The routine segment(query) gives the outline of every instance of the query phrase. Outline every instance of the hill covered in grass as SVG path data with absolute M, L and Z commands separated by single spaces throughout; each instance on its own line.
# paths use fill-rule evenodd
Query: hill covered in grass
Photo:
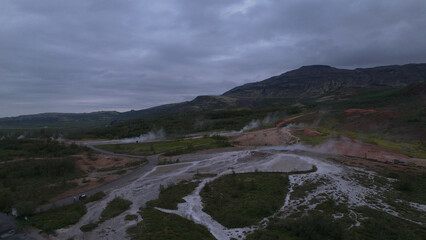
M 25 134 L 26 137 L 38 137 L 61 136 L 75 138 L 114 138 L 135 137 L 155 129 L 164 129 L 168 135 L 185 134 L 198 131 L 219 131 L 240 130 L 252 120 L 260 120 L 272 116 L 279 118 L 305 111 L 320 110 L 324 109 L 341 112 L 353 108 L 390 110 L 397 113 L 400 122 L 393 122 L 398 125 L 411 124 L 420 124 L 424 122 L 425 98 L 426 64 L 408 64 L 400 66 L 387 66 L 362 69 L 348 70 L 319 65 L 307 66 L 258 82 L 246 84 L 232 89 L 221 96 L 199 96 L 191 101 L 164 105 L 142 110 L 123 112 L 101 112 L 77 114 L 57 113 L 50 113 L 7 118 L 0 118 L 0 136 Z M 386 122 L 390 117 L 385 115 L 380 119 L 374 119 L 379 125 L 383 125 L 380 121 Z

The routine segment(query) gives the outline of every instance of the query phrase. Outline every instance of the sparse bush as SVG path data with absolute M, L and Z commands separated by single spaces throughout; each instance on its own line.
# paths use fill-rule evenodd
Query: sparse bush
M 14 208 L 16 208 L 18 212 L 19 216 L 28 216 L 32 215 L 37 206 L 36 203 L 35 203 L 31 201 L 23 201 L 25 202 L 21 202 L 15 205 L 14 204 Z
M 126 221 L 130 221 L 138 219 L 138 216 L 133 214 L 128 214 L 130 215 L 126 215 L 125 218 Z
M 78 222 L 82 216 L 86 214 L 87 210 L 83 202 L 77 202 L 72 204 L 52 209 L 47 211 L 30 217 L 29 222 L 36 227 L 44 231 L 49 233 L 54 230 L 68 226 L 74 224 Z
M 129 209 L 132 202 L 128 200 L 118 197 L 117 197 L 108 203 L 108 204 L 106 208 L 102 211 L 101 216 L 101 220 L 99 221 L 105 221 L 112 218 L 117 216 L 123 212 Z
M 106 196 L 106 194 L 105 193 L 101 191 L 102 192 L 98 192 L 96 193 L 84 200 L 84 203 L 87 203 L 97 201 L 102 199 L 102 198 Z
M 87 232 L 91 231 L 96 228 L 99 224 L 98 222 L 94 223 L 91 223 L 81 226 L 80 229 L 82 232 Z
M 403 178 L 404 179 L 399 180 L 395 187 L 396 189 L 400 191 L 409 192 L 413 191 L 413 186 L 411 182 L 407 179 Z

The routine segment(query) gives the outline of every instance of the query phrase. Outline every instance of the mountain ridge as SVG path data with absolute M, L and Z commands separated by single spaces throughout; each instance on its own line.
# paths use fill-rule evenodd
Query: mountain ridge
M 422 82 L 426 80 L 426 64 L 408 64 L 404 65 L 397 65 L 383 66 L 371 68 L 357 68 L 353 70 L 344 69 L 340 69 L 324 65 L 318 65 L 304 66 L 298 69 L 286 72 L 280 75 L 269 78 L 259 82 L 249 83 L 234 88 L 224 93 L 222 96 L 241 98 L 314 98 L 332 91 L 347 88 L 384 88 L 401 87 L 418 82 Z
M 403 87 L 414 83 L 426 81 L 426 63 L 380 66 L 371 68 L 341 69 L 326 65 L 314 65 L 304 66 L 258 82 L 248 83 L 234 88 L 218 96 L 201 95 L 190 101 L 162 105 L 140 110 L 134 110 L 125 112 L 107 111 L 100 111 L 88 113 L 46 113 L 0 118 L 0 127 L 20 126 L 45 127 L 43 126 L 54 127 L 64 125 L 71 126 L 82 124 L 86 126 L 102 126 L 130 120 L 148 118 L 177 113 L 256 106 L 273 102 L 289 102 L 291 98 L 296 101 L 303 99 L 315 99 L 330 93 L 347 89 L 377 89 Z

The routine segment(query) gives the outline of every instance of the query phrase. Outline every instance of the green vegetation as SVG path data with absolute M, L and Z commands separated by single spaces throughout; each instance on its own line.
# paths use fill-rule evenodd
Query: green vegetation
M 212 216 L 216 220 L 223 225 L 230 228 L 250 226 L 257 223 L 262 219 L 275 213 L 284 203 L 285 197 L 288 191 L 287 187 L 289 182 L 288 175 L 281 173 L 268 173 L 257 172 L 253 173 L 233 174 L 223 176 L 208 184 L 202 189 L 201 194 L 204 205 L 204 211 Z
M 256 231 L 245 239 L 250 240 L 267 240 L 271 239 L 308 240 L 314 239 L 323 240 L 337 240 L 346 239 L 344 235 L 344 228 L 340 222 L 335 221 L 333 217 L 319 214 L 313 214 L 295 219 L 274 220 L 265 229 Z
M 363 215 L 369 217 L 364 220 L 359 228 L 354 228 L 351 234 L 353 234 L 357 237 L 354 239 L 385 239 L 396 240 L 403 239 L 422 240 L 426 234 L 426 229 L 418 225 L 393 216 L 383 212 L 367 208 L 358 208 L 357 211 L 361 212 Z
M 271 221 L 266 228 L 257 230 L 246 238 L 247 240 L 286 239 L 308 240 L 315 239 L 324 240 L 328 239 L 345 240 L 361 240 L 390 239 L 394 240 L 405 239 L 422 240 L 426 233 L 426 229 L 418 225 L 393 216 L 383 212 L 367 208 L 358 208 L 353 210 L 363 215 L 360 227 L 351 226 L 355 223 L 347 215 L 348 210 L 346 206 L 336 205 L 333 200 L 329 200 L 319 205 L 314 210 L 310 210 L 307 215 L 295 214 L 286 218 L 276 218 Z M 336 219 L 332 216 L 337 212 L 345 212 L 346 216 Z
M 315 136 L 309 136 L 301 134 L 294 133 L 292 134 L 300 138 L 301 141 L 305 144 L 307 144 L 313 146 L 323 143 L 325 141 L 330 138 L 330 135 L 326 134 Z
M 366 140 L 377 145 L 385 148 L 394 150 L 398 152 L 403 153 L 409 156 L 414 157 L 422 158 L 426 158 L 426 146 L 422 144 L 422 143 L 418 141 L 406 142 L 394 142 L 382 139 L 382 138 L 375 137 L 371 137 L 367 139 Z
M 127 232 L 132 240 L 167 240 L 171 239 L 176 240 L 213 240 L 215 239 L 206 228 L 191 221 L 183 218 L 174 214 L 164 213 L 155 209 L 144 209 L 141 215 L 142 215 L 143 220 L 135 226 L 128 229 Z
M 12 207 L 16 207 L 22 214 L 29 215 L 35 207 L 46 202 L 53 197 L 54 197 L 76 185 L 69 180 L 71 180 L 81 177 L 83 173 L 77 169 L 75 163 L 78 158 L 70 156 L 79 153 L 92 151 L 87 148 L 73 144 L 67 145 L 55 141 L 47 140 L 36 140 L 22 139 L 20 140 L 7 138 L 0 141 L 0 211 L 10 212 Z M 14 161 L 4 161 L 6 160 L 16 160 Z
M 83 202 L 78 202 L 73 204 L 60 207 L 29 217 L 30 224 L 48 233 L 50 233 L 54 230 L 68 226 L 77 223 L 83 215 L 85 215 L 87 211 L 85 206 Z
M 132 202 L 119 197 L 117 197 L 115 198 L 107 204 L 107 206 L 102 212 L 100 217 L 100 221 L 102 222 L 117 216 L 123 212 L 129 209 Z
M 152 200 L 146 203 L 146 206 L 150 208 L 157 207 L 168 209 L 177 209 L 177 204 L 180 203 L 184 202 L 183 197 L 190 194 L 198 185 L 200 183 L 196 182 L 188 182 L 184 183 L 181 183 L 176 185 L 168 186 L 170 187 L 164 189 L 161 185 L 160 190 L 160 194 L 158 198 L 159 199 Z
M 301 139 L 303 143 L 311 145 L 316 145 L 324 142 L 329 139 L 337 138 L 337 139 L 341 136 L 360 140 L 367 143 L 376 145 L 380 147 L 392 150 L 404 154 L 408 156 L 420 158 L 426 158 L 426 147 L 421 141 L 417 140 L 410 140 L 410 141 L 395 137 L 385 133 L 369 132 L 365 132 L 361 130 L 353 129 L 351 130 L 339 128 L 337 122 L 335 126 L 323 126 L 311 128 L 323 134 L 322 135 L 316 136 L 308 136 L 295 132 L 292 133 Z M 325 123 L 330 125 L 330 122 Z
M 80 227 L 80 230 L 83 232 L 89 232 L 96 228 L 99 224 L 97 221 L 96 223 L 92 223 L 86 224 Z
M 10 138 L 5 138 L 7 139 L 0 140 L 0 162 L 3 161 L 11 160 L 15 158 L 43 158 L 64 157 L 68 156 L 82 152 L 88 152 L 92 151 L 88 148 L 79 146 L 75 144 L 67 145 L 49 139 L 43 140 L 14 139 Z
M 174 185 L 167 188 L 160 187 L 160 193 L 159 198 L 148 202 L 146 208 L 141 208 L 140 212 L 143 219 L 143 221 L 139 222 L 136 226 L 129 228 L 127 231 L 132 240 L 147 240 L 149 239 L 162 240 L 170 239 L 183 240 L 215 239 L 206 228 L 193 222 L 176 215 L 164 213 L 153 208 L 156 207 L 171 209 L 177 209 L 177 204 L 183 201 L 183 197 L 191 193 L 195 189 L 198 184 L 197 182 L 185 182 L 177 185 Z
M 125 216 L 125 220 L 128 221 L 137 220 L 138 218 L 138 216 L 133 214 L 130 214 Z
M 94 229 L 101 223 L 105 221 L 115 217 L 119 215 L 123 212 L 129 209 L 132 202 L 119 197 L 117 197 L 110 201 L 107 205 L 107 206 L 102 212 L 99 221 L 89 223 L 80 227 L 80 230 L 84 232 L 88 232 L 93 230 Z M 90 198 L 90 196 L 86 201 L 86 202 L 98 200 L 104 197 L 106 195 L 104 194 L 100 194 L 104 192 L 102 192 L 94 195 Z M 128 220 L 127 217 L 132 215 L 126 215 L 126 220 Z
M 173 156 L 191 153 L 202 150 L 212 149 L 219 148 L 232 147 L 232 145 L 226 141 L 216 141 L 212 143 L 204 145 L 197 145 L 195 146 L 191 145 L 191 144 L 184 148 L 180 149 L 172 150 L 168 152 L 165 153 L 164 156 Z
M 398 173 L 392 172 L 391 177 L 398 179 L 393 184 L 394 189 L 398 191 L 398 195 L 397 198 L 402 199 L 413 202 L 417 202 L 426 205 L 426 173 L 418 174 L 414 173 L 408 174 L 410 173 Z
M 92 195 L 84 200 L 83 201 L 84 203 L 95 202 L 93 201 L 98 201 L 104 198 L 106 195 L 105 193 L 101 191 L 102 192 L 98 192 Z
M 182 154 L 204 149 L 218 148 L 220 147 L 231 146 L 225 140 L 211 137 L 213 138 L 186 139 L 166 141 L 139 143 L 120 144 L 102 145 L 96 147 L 109 151 L 119 153 L 129 154 L 134 155 L 151 155 L 165 152 L 167 156 Z
M 36 206 L 46 202 L 53 197 L 67 190 L 75 185 L 68 181 L 82 176 L 82 172 L 78 171 L 75 165 L 75 158 L 69 157 L 64 158 L 31 160 L 24 160 L 20 161 L 3 163 L 0 168 L 0 211 L 10 211 L 13 206 L 25 202 L 30 202 Z
M 344 202 L 337 203 L 336 200 L 328 198 L 324 201 L 322 197 L 312 199 L 309 204 L 318 204 L 312 209 L 308 209 L 306 205 L 302 205 L 298 206 L 297 211 L 286 217 L 278 216 L 270 221 L 268 225 L 264 228 L 257 230 L 246 238 L 247 240 L 286 239 L 295 239 L 299 240 L 324 239 L 360 240 L 391 239 L 413 239 L 418 240 L 423 239 L 426 233 L 426 229 L 421 225 L 401 219 L 411 210 L 396 206 L 402 214 L 401 218 L 393 216 L 385 212 L 371 209 L 367 207 L 348 208 L 347 204 Z M 413 182 L 407 187 L 403 187 L 400 193 L 394 196 L 391 190 L 386 193 L 390 195 L 385 198 L 386 203 L 391 205 L 396 204 L 394 199 L 404 199 L 422 203 L 421 199 L 424 198 L 425 179 L 421 179 L 425 176 L 415 174 L 413 175 L 391 172 L 386 174 L 387 177 L 397 178 L 404 181 L 403 186 L 408 182 Z M 307 182 L 294 188 L 290 198 L 293 200 L 305 198 L 308 193 L 323 185 L 327 185 L 329 183 L 322 178 L 317 181 L 311 182 Z M 368 185 L 375 184 L 379 184 L 386 178 L 378 177 L 362 183 Z M 425 219 L 419 211 L 415 217 L 409 217 L 421 222 Z M 398 181 L 393 184 L 398 189 L 401 183 Z M 355 226 L 357 220 L 360 222 L 360 226 Z M 388 184 L 386 181 L 381 184 Z
M 180 113 L 173 113 L 155 117 L 128 121 L 127 122 L 119 121 L 113 123 L 112 126 L 101 128 L 92 129 L 84 131 L 76 132 L 69 137 L 78 138 L 97 138 L 114 139 L 139 136 L 141 134 L 147 133 L 155 129 L 163 129 L 168 136 L 174 136 L 197 132 L 220 131 L 225 131 L 240 130 L 253 119 L 263 119 L 269 114 L 274 113 L 278 117 L 283 117 L 287 114 L 286 112 L 289 108 L 287 104 L 283 103 L 283 99 L 270 101 L 266 99 L 262 102 L 255 103 L 255 106 L 215 110 L 188 111 Z M 280 101 L 282 103 L 276 103 Z

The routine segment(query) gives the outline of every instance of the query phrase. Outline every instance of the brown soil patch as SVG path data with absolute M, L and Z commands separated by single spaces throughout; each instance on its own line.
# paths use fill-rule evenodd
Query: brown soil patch
M 118 157 L 116 156 L 110 156 L 102 154 L 92 153 L 90 159 L 87 153 L 81 153 L 83 154 L 72 155 L 78 159 L 76 162 L 76 167 L 80 170 L 86 173 L 86 176 L 81 178 L 75 179 L 71 182 L 77 183 L 77 186 L 62 193 L 50 200 L 53 201 L 58 200 L 67 197 L 81 194 L 81 193 L 91 189 L 113 181 L 122 176 L 123 175 L 115 174 L 116 171 L 124 169 L 128 172 L 132 170 L 131 167 L 125 167 L 126 164 L 142 160 L 135 158 Z M 110 168 L 113 170 L 107 171 L 98 171 L 106 168 Z
M 307 128 L 292 128 L 291 127 L 290 132 L 298 135 L 311 136 L 323 136 L 324 134 L 314 130 Z
M 275 127 L 280 127 L 285 125 L 298 118 L 308 115 L 312 114 L 315 112 L 312 112 L 308 113 L 299 115 L 289 118 L 284 119 L 280 121 L 277 123 L 276 123 Z
M 334 157 L 328 159 L 339 162 L 346 165 L 377 171 L 392 171 L 408 173 L 426 173 L 426 168 L 417 166 L 402 164 L 387 162 L 380 162 L 373 159 L 367 159 L 358 157 L 350 156 L 345 156 L 337 155 Z
M 426 159 L 412 158 L 406 155 L 396 152 L 392 150 L 381 148 L 381 147 L 364 143 L 351 139 L 346 138 L 342 140 L 329 140 L 314 147 L 314 149 L 322 152 L 342 155 L 359 158 L 371 161 L 382 162 L 380 163 L 403 165 L 409 166 L 409 165 L 422 167 L 426 167 Z
M 365 109 L 348 109 L 344 111 L 342 115 L 345 119 L 345 121 L 351 121 L 368 116 L 372 118 L 377 121 L 382 121 L 387 120 L 390 118 L 396 117 L 397 114 L 395 112 L 387 110 L 383 110 Z
M 235 136 L 229 138 L 230 142 L 238 145 L 247 146 L 276 146 L 286 144 L 292 144 L 298 142 L 300 139 L 292 135 L 287 129 L 283 128 L 271 128 L 267 129 L 259 130 L 251 132 L 246 132 L 239 135 Z

